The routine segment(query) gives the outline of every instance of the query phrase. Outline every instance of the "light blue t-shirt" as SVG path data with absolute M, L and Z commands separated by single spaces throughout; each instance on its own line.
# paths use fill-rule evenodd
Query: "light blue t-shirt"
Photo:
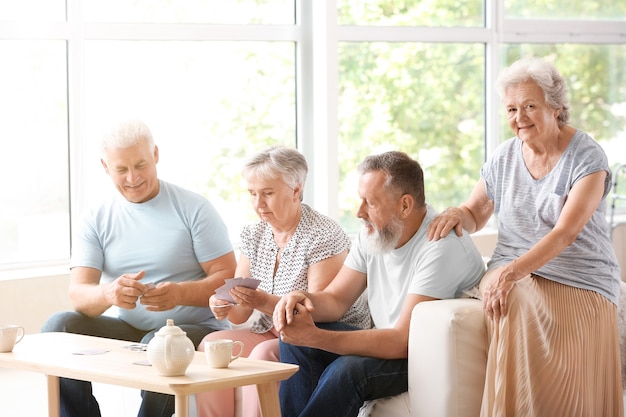
M 233 250 L 225 224 L 210 202 L 203 196 L 160 180 L 160 190 L 158 195 L 149 201 L 138 204 L 127 201 L 121 194 L 117 193 L 86 214 L 73 240 L 70 267 L 90 267 L 102 271 L 101 283 L 110 282 L 125 273 L 135 273 L 145 269 L 146 274 L 142 283 L 178 282 L 199 280 L 207 276 L 199 264 L 222 256 Z M 174 319 L 174 324 L 190 324 L 207 325 L 217 329 L 229 328 L 228 321 L 217 321 L 208 307 L 177 306 L 171 310 L 160 312 L 148 311 L 138 302 L 135 310 L 119 309 L 119 317 L 134 327 L 144 330 L 157 329 L 165 325 L 167 319 Z
M 462 296 L 464 291 L 478 284 L 485 270 L 485 266 L 481 256 L 468 233 L 460 237 L 453 233 L 437 241 L 429 241 L 426 234 L 428 226 L 437 213 L 428 205 L 426 215 L 419 229 L 411 239 L 401 247 L 383 255 L 370 255 L 365 252 L 359 234 L 344 264 L 349 268 L 367 274 L 367 290 L 370 312 L 376 328 L 393 328 L 399 318 L 407 294 L 414 294 L 443 299 L 448 299 Z
M 619 290 L 620 272 L 613 246 L 607 234 L 608 226 L 606 219 L 606 198 L 611 186 L 611 174 L 605 153 L 595 140 L 582 131 L 576 131 L 568 146 L 551 172 L 539 180 L 534 180 L 528 171 L 522 155 L 522 141 L 515 137 L 501 144 L 482 168 L 481 175 L 485 182 L 487 195 L 494 203 L 494 212 L 498 220 L 498 242 L 488 267 L 492 269 L 509 263 L 525 253 L 554 228 L 573 185 L 586 176 L 599 171 L 607 172 L 603 193 L 603 198 L 591 218 L 584 226 L 573 243 L 535 272 L 539 276 L 564 284 L 597 292 L 617 305 Z

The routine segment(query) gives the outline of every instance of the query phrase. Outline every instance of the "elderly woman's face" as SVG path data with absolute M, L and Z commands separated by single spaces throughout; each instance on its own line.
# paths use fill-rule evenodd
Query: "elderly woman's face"
M 504 102 L 509 125 L 515 135 L 524 141 L 545 140 L 554 137 L 558 132 L 559 128 L 557 118 L 560 110 L 556 110 L 547 105 L 545 101 L 544 91 L 532 81 L 519 84 L 508 88 L 505 93 Z
M 280 179 L 264 179 L 254 176 L 250 176 L 247 180 L 247 187 L 251 197 L 252 205 L 257 214 L 262 220 L 274 225 L 287 224 L 292 222 L 294 217 L 299 213 L 300 200 L 299 196 L 300 190 L 291 188 L 286 183 Z

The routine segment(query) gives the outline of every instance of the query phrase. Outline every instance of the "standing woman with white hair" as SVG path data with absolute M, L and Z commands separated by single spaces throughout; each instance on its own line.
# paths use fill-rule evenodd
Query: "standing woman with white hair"
M 479 290 L 487 317 L 489 348 L 481 416 L 624 416 L 617 320 L 617 306 L 620 287 L 620 272 L 612 243 L 606 233 L 606 196 L 610 190 L 611 174 L 606 155 L 598 143 L 587 134 L 568 125 L 569 109 L 566 81 L 552 65 L 539 58 L 525 58 L 516 62 L 502 72 L 498 80 L 498 88 L 503 100 L 509 124 L 515 136 L 501 144 L 483 166 L 480 179 L 468 200 L 458 207 L 445 210 L 429 229 L 429 238 L 438 239 L 454 229 L 459 236 L 464 228 L 470 234 L 482 228 L 494 212 L 498 222 L 498 241 Z
M 234 288 L 230 293 L 237 305 L 233 305 L 212 295 L 209 304 L 217 319 L 228 318 L 233 324 L 245 323 L 256 309 L 261 313 L 259 319 L 249 328 L 219 331 L 207 335 L 204 340 L 229 339 L 242 341 L 245 347 L 243 357 L 274 361 L 279 361 L 279 348 L 278 333 L 274 327 L 272 319 L 274 308 L 281 296 L 295 290 L 321 291 L 328 285 L 342 266 L 350 247 L 350 239 L 336 222 L 302 203 L 304 186 L 308 169 L 304 156 L 296 150 L 288 147 L 271 147 L 252 156 L 245 164 L 243 171 L 252 205 L 260 220 L 243 228 L 241 235 L 241 253 L 235 273 L 237 277 L 253 277 L 262 281 L 256 290 L 240 286 Z M 234 389 L 196 394 L 197 409 L 200 417 L 234 417 Z M 371 320 L 366 298 L 362 296 L 345 314 L 342 321 L 361 328 L 371 328 Z M 242 409 L 244 417 L 260 416 L 256 386 L 242 387 Z M 201 342 L 200 351 L 205 348 Z

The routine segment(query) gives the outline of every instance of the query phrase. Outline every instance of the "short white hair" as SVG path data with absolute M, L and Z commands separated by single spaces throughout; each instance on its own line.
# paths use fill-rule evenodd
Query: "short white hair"
M 147 142 L 150 147 L 151 152 L 154 150 L 155 144 L 151 131 L 143 121 L 136 119 L 128 119 L 119 123 L 112 129 L 108 133 L 103 136 L 101 144 L 101 152 L 103 157 L 105 157 L 107 149 L 120 148 L 127 148 L 136 144 L 143 140 Z
M 533 81 L 543 90 L 546 103 L 553 109 L 561 109 L 557 119 L 560 126 L 568 124 L 570 116 L 570 106 L 568 98 L 568 87 L 565 79 L 558 71 L 555 66 L 550 63 L 546 60 L 538 57 L 528 56 L 518 60 L 501 72 L 496 84 L 499 95 L 503 98 L 507 89 L 513 86 L 529 81 Z
M 303 192 L 308 170 L 308 166 L 305 158 L 300 152 L 295 149 L 284 146 L 272 146 L 261 151 L 253 155 L 246 161 L 242 170 L 242 173 L 245 179 L 252 175 L 267 179 L 280 179 L 291 188 L 294 189 L 300 186 L 300 201 L 303 201 Z

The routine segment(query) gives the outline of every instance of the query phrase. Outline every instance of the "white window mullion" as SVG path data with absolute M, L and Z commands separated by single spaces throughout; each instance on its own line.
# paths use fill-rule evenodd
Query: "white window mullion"
M 91 40 L 152 40 L 159 41 L 163 40 L 180 41 L 257 41 L 261 39 L 265 41 L 291 41 L 299 35 L 298 29 L 293 25 L 240 25 L 234 24 L 228 25 L 206 24 L 138 23 L 99 23 L 89 22 L 84 24 L 84 38 Z
M 85 165 L 94 163 L 86 157 L 84 150 L 85 133 L 84 124 L 84 81 L 83 52 L 84 38 L 81 8 L 81 0 L 67 0 L 67 25 L 69 29 L 69 35 L 67 39 L 67 67 L 68 75 L 67 79 L 68 91 L 68 129 L 70 149 L 69 159 L 70 163 L 70 203 L 71 223 L 72 229 L 79 219 L 79 215 L 86 206 L 84 189 L 89 186 L 83 182 L 90 176 L 85 175 Z
M 338 156 L 338 68 L 337 9 L 336 0 L 301 0 L 300 14 L 304 35 L 299 51 L 298 93 L 299 97 L 298 140 L 301 151 L 306 155 L 309 166 L 308 184 L 304 197 L 315 209 L 337 220 L 339 211 L 338 206 L 339 175 Z

